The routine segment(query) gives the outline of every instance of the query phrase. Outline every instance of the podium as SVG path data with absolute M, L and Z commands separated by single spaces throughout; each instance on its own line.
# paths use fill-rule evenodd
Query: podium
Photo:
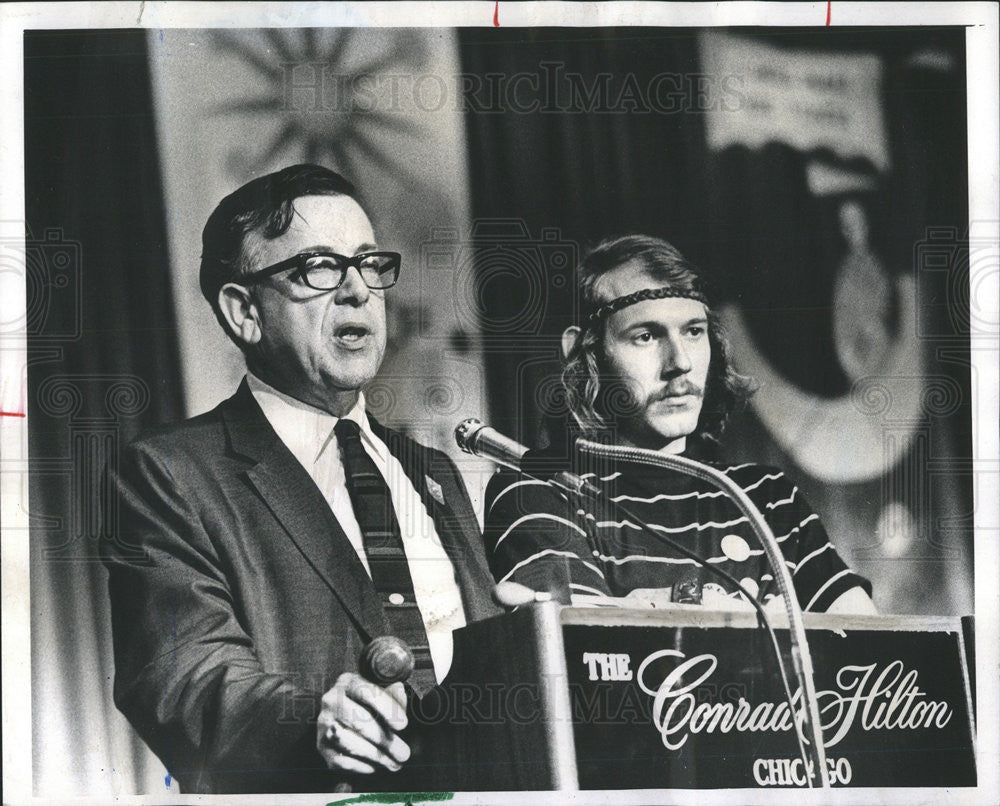
M 563 607 L 548 601 L 468 626 L 455 633 L 455 654 L 449 677 L 415 706 L 411 721 L 420 738 L 409 770 L 426 790 L 549 790 L 655 788 L 805 788 L 810 772 L 803 762 L 770 639 L 751 612 L 720 612 L 694 608 L 639 610 Z M 959 787 L 976 785 L 974 698 L 971 678 L 971 618 L 804 615 L 813 662 L 831 786 Z M 787 619 L 778 614 L 772 618 L 784 654 L 788 644 Z M 796 711 L 800 696 L 790 663 L 786 663 Z

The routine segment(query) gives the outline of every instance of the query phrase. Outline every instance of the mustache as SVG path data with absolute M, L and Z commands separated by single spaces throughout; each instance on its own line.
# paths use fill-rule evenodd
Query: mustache
M 636 386 L 615 375 L 608 374 L 600 377 L 600 382 L 596 391 L 593 404 L 596 411 L 606 417 L 633 417 L 655 403 L 674 395 L 690 394 L 704 400 L 705 393 L 704 388 L 686 378 L 680 377 L 673 378 L 659 389 L 644 396 Z
M 671 383 L 659 390 L 650 394 L 647 399 L 646 406 L 661 401 L 673 396 L 688 395 L 692 395 L 700 398 L 704 398 L 704 388 L 686 379 L 682 379 Z

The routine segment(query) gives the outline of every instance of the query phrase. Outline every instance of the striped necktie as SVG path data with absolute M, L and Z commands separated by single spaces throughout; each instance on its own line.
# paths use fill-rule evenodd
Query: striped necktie
M 342 453 L 347 489 L 361 532 L 372 580 L 394 634 L 409 644 L 415 658 L 415 667 L 408 683 L 419 696 L 437 684 L 423 618 L 417 605 L 410 570 L 388 486 L 375 464 L 362 445 L 359 425 L 352 420 L 340 418 L 334 429 Z

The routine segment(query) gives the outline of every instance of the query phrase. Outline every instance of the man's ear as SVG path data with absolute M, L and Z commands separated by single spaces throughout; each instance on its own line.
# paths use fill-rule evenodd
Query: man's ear
M 578 326 L 573 325 L 565 329 L 562 335 L 561 344 L 563 360 L 568 360 L 570 355 L 577 345 L 582 335 L 582 329 Z
M 259 313 L 256 305 L 247 289 L 235 283 L 227 283 L 220 288 L 218 300 L 219 309 L 229 331 L 233 338 L 247 346 L 251 346 L 258 343 L 262 335 L 261 331 Z

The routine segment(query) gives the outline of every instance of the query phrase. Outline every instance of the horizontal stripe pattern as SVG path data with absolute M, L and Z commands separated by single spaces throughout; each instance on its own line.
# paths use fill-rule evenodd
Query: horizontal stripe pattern
M 509 580 L 513 575 L 517 571 L 530 563 L 537 562 L 545 558 L 561 557 L 577 561 L 583 567 L 591 571 L 603 579 L 604 575 L 602 571 L 591 563 L 583 560 L 577 555 L 566 551 L 560 551 L 553 549 L 545 549 L 531 555 L 515 564 L 507 574 L 497 580 L 498 582 L 503 582 Z
M 494 476 L 487 489 L 485 537 L 491 568 L 497 580 L 513 579 L 537 590 L 551 590 L 568 602 L 571 594 L 622 596 L 637 588 L 672 588 L 679 582 L 713 582 L 732 594 L 736 589 L 676 550 L 656 535 L 671 539 L 744 583 L 753 582 L 763 602 L 776 592 L 772 570 L 746 517 L 725 494 L 704 482 L 671 471 L 619 462 L 615 473 L 586 474 L 610 501 L 628 509 L 633 518 L 606 501 L 595 504 L 565 493 L 559 488 L 505 470 Z M 801 603 L 814 610 L 822 610 L 850 588 L 860 585 L 870 592 L 870 584 L 847 567 L 830 542 L 817 514 L 810 510 L 800 491 L 780 470 L 750 463 L 719 468 L 744 490 L 765 517 L 779 542 Z
M 570 520 L 553 514 L 542 512 L 537 513 L 530 513 L 523 515 L 514 522 L 497 540 L 494 548 L 498 547 L 507 536 L 527 522 L 534 521 L 546 521 L 575 530 L 586 538 L 586 533 L 583 529 Z M 538 524 L 535 524 L 535 528 L 538 529 Z
M 514 490 L 520 487 L 529 486 L 537 486 L 548 487 L 547 483 L 536 479 L 523 479 L 525 480 L 516 481 L 508 485 L 498 493 L 491 503 L 490 508 L 496 505 L 497 501 L 505 495 Z

